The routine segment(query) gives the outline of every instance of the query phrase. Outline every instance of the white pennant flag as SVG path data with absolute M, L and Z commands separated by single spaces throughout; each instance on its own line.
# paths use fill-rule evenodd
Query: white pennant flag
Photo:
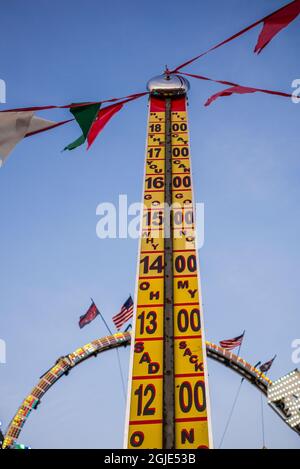
M 0 112 L 0 167 L 1 167 L 13 149 L 27 134 L 34 133 L 53 127 L 57 126 L 58 123 L 35 116 L 33 111 L 11 111 L 7 112 Z

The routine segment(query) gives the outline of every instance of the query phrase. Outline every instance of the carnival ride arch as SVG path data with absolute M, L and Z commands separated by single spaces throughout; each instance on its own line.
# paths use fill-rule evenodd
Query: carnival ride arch
M 131 341 L 131 331 L 118 333 L 95 340 L 77 349 L 72 353 L 58 358 L 53 366 L 41 376 L 37 384 L 25 398 L 12 419 L 6 431 L 2 448 L 12 448 L 16 442 L 32 410 L 37 408 L 46 392 L 61 378 L 66 375 L 76 366 L 82 363 L 88 359 L 108 350 L 115 348 L 129 345 Z M 268 387 L 272 384 L 272 380 L 255 367 L 242 358 L 227 350 L 207 340 L 206 347 L 208 357 L 226 366 L 237 373 L 253 385 L 266 396 Z

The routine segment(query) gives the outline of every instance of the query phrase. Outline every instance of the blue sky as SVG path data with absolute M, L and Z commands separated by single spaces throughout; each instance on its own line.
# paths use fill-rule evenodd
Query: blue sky
M 78 329 L 78 318 L 86 309 L 92 295 L 111 326 L 111 318 L 134 288 L 137 247 L 136 240 L 99 240 L 96 236 L 96 206 L 102 202 L 117 202 L 119 194 L 127 194 L 130 203 L 141 200 L 147 109 L 144 97 L 119 113 L 87 153 L 83 147 L 72 152 L 61 153 L 62 148 L 80 135 L 74 123 L 21 142 L 0 172 L 0 277 L 0 338 L 7 342 L 7 365 L 0 365 L 0 419 L 6 427 L 18 406 L 40 376 L 57 358 L 106 333 L 99 319 L 82 330 Z M 291 342 L 300 336 L 299 301 L 300 257 L 299 245 L 300 213 L 299 105 L 292 104 L 289 99 L 255 94 L 221 99 L 207 109 L 202 106 L 208 96 L 223 87 L 192 80 L 189 96 L 189 114 L 196 200 L 205 204 L 205 243 L 200 253 L 206 337 L 214 342 L 237 335 L 247 329 L 242 355 L 252 363 L 279 355 L 269 375 L 275 379 L 297 367 L 291 360 Z M 282 5 L 284 1 L 234 0 L 209 2 L 168 0 L 163 2 L 78 0 L 28 0 L 24 2 L 12 0 L 1 7 L 2 32 L 0 77 L 7 83 L 7 108 L 103 99 L 144 90 L 148 79 L 163 71 L 165 64 L 174 67 Z M 121 447 L 125 407 L 117 364 L 116 353 L 112 351 L 84 364 L 58 383 L 48 394 L 37 411 L 33 413 L 23 431 L 21 441 L 35 448 Z M 259 31 L 259 27 L 192 65 L 186 70 L 247 85 L 291 92 L 291 82 L 300 76 L 298 59 L 300 40 L 299 18 L 257 57 L 252 53 Z M 255 389 L 245 382 L 223 447 L 261 447 L 260 397 Z M 209 362 L 214 438 L 218 446 L 240 378 L 217 364 Z M 265 404 L 266 445 L 271 448 L 282 447 L 299 448 L 299 440 Z M 40 112 L 44 118 L 68 119 L 68 110 Z M 127 374 L 129 349 L 121 351 L 122 367 Z

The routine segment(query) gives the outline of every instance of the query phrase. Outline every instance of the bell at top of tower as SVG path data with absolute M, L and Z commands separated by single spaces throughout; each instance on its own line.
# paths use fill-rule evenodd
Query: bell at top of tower
M 189 81 L 185 78 L 179 75 L 166 73 L 161 75 L 154 77 L 148 81 L 147 85 L 147 89 L 149 90 L 151 94 L 166 95 L 183 95 L 187 93 L 190 87 Z

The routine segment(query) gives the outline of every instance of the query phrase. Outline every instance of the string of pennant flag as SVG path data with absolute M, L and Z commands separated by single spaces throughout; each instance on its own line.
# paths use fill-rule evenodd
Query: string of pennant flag
M 77 139 L 66 146 L 64 150 L 72 150 L 87 142 L 88 150 L 109 121 L 127 104 L 149 94 L 148 92 L 139 92 L 119 98 L 112 98 L 100 101 L 54 105 L 36 106 L 4 110 L 0 111 L 0 167 L 18 143 L 25 138 L 47 131 L 74 121 L 79 125 L 81 133 Z M 225 45 L 261 24 L 263 24 L 253 53 L 259 54 L 272 40 L 277 34 L 297 18 L 300 13 L 300 0 L 294 0 L 286 5 L 253 23 L 194 57 L 182 63 L 172 70 L 165 70 L 167 74 L 180 74 L 203 81 L 209 81 L 227 86 L 228 87 L 214 94 L 205 101 L 205 106 L 208 106 L 219 98 L 236 94 L 261 93 L 290 98 L 292 94 L 279 91 L 246 86 L 224 80 L 218 80 L 200 75 L 182 72 L 184 68 L 213 51 Z M 69 109 L 72 118 L 56 122 L 44 119 L 35 115 L 36 111 L 50 110 L 52 109 Z

